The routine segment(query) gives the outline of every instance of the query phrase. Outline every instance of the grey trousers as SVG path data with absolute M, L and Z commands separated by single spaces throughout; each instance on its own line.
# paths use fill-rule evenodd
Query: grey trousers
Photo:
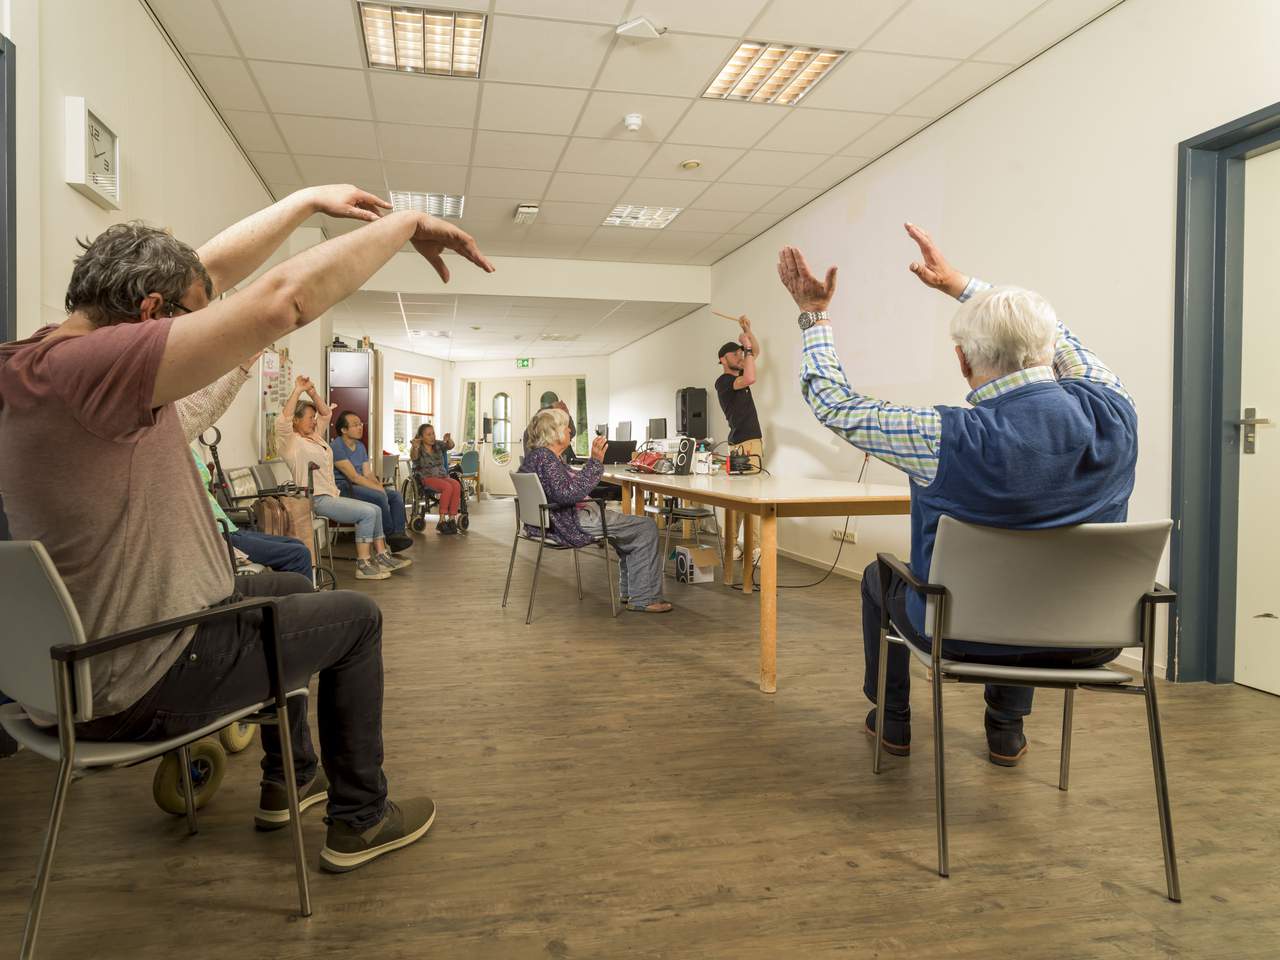
M 663 575 L 664 559 L 661 555 L 661 540 L 655 521 L 648 516 L 630 516 L 609 511 L 607 518 L 609 538 L 619 557 L 619 584 L 620 596 L 627 598 L 630 605 L 645 606 L 663 598 Z M 598 537 L 602 531 L 599 509 L 594 503 L 579 513 L 579 522 L 584 531 Z

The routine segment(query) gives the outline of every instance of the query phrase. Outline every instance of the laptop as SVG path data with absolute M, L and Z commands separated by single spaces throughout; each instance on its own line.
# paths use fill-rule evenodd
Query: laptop
M 629 464 L 635 453 L 638 442 L 630 440 L 613 440 L 607 442 L 603 463 L 607 465 Z

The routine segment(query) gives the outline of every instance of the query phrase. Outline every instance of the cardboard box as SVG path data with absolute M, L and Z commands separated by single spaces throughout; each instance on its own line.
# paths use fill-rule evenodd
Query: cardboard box
M 720 559 L 717 549 L 710 547 L 688 547 L 680 546 L 675 549 L 676 575 L 677 581 L 691 583 L 711 582 L 714 578 L 715 569 Z

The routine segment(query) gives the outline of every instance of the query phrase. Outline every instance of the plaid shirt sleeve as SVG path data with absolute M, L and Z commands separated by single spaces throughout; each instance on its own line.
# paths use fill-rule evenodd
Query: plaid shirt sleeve
M 804 331 L 801 375 L 802 395 L 819 422 L 854 446 L 905 472 L 915 481 L 923 485 L 931 483 L 937 473 L 941 418 L 935 409 L 904 406 L 874 399 L 859 393 L 851 387 L 836 353 L 832 328 L 828 325 L 816 325 Z

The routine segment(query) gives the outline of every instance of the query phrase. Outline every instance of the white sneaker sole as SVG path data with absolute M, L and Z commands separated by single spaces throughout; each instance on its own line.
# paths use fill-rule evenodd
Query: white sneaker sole
M 269 811 L 259 807 L 255 815 L 255 825 L 262 829 L 275 829 L 287 824 L 290 819 L 289 809 Z M 311 807 L 328 799 L 327 790 L 299 801 L 299 810 L 302 814 Z
M 328 872 L 340 873 L 353 870 L 383 855 L 398 850 L 419 840 L 431 828 L 438 810 L 438 806 L 425 823 L 413 832 L 393 841 L 356 853 L 347 854 L 334 851 L 326 846 L 322 850 L 320 856 L 320 867 Z
M 382 580 L 389 579 L 391 575 L 390 572 L 382 572 L 378 574 L 367 574 L 357 571 L 355 575 L 355 579 L 360 580 Z

